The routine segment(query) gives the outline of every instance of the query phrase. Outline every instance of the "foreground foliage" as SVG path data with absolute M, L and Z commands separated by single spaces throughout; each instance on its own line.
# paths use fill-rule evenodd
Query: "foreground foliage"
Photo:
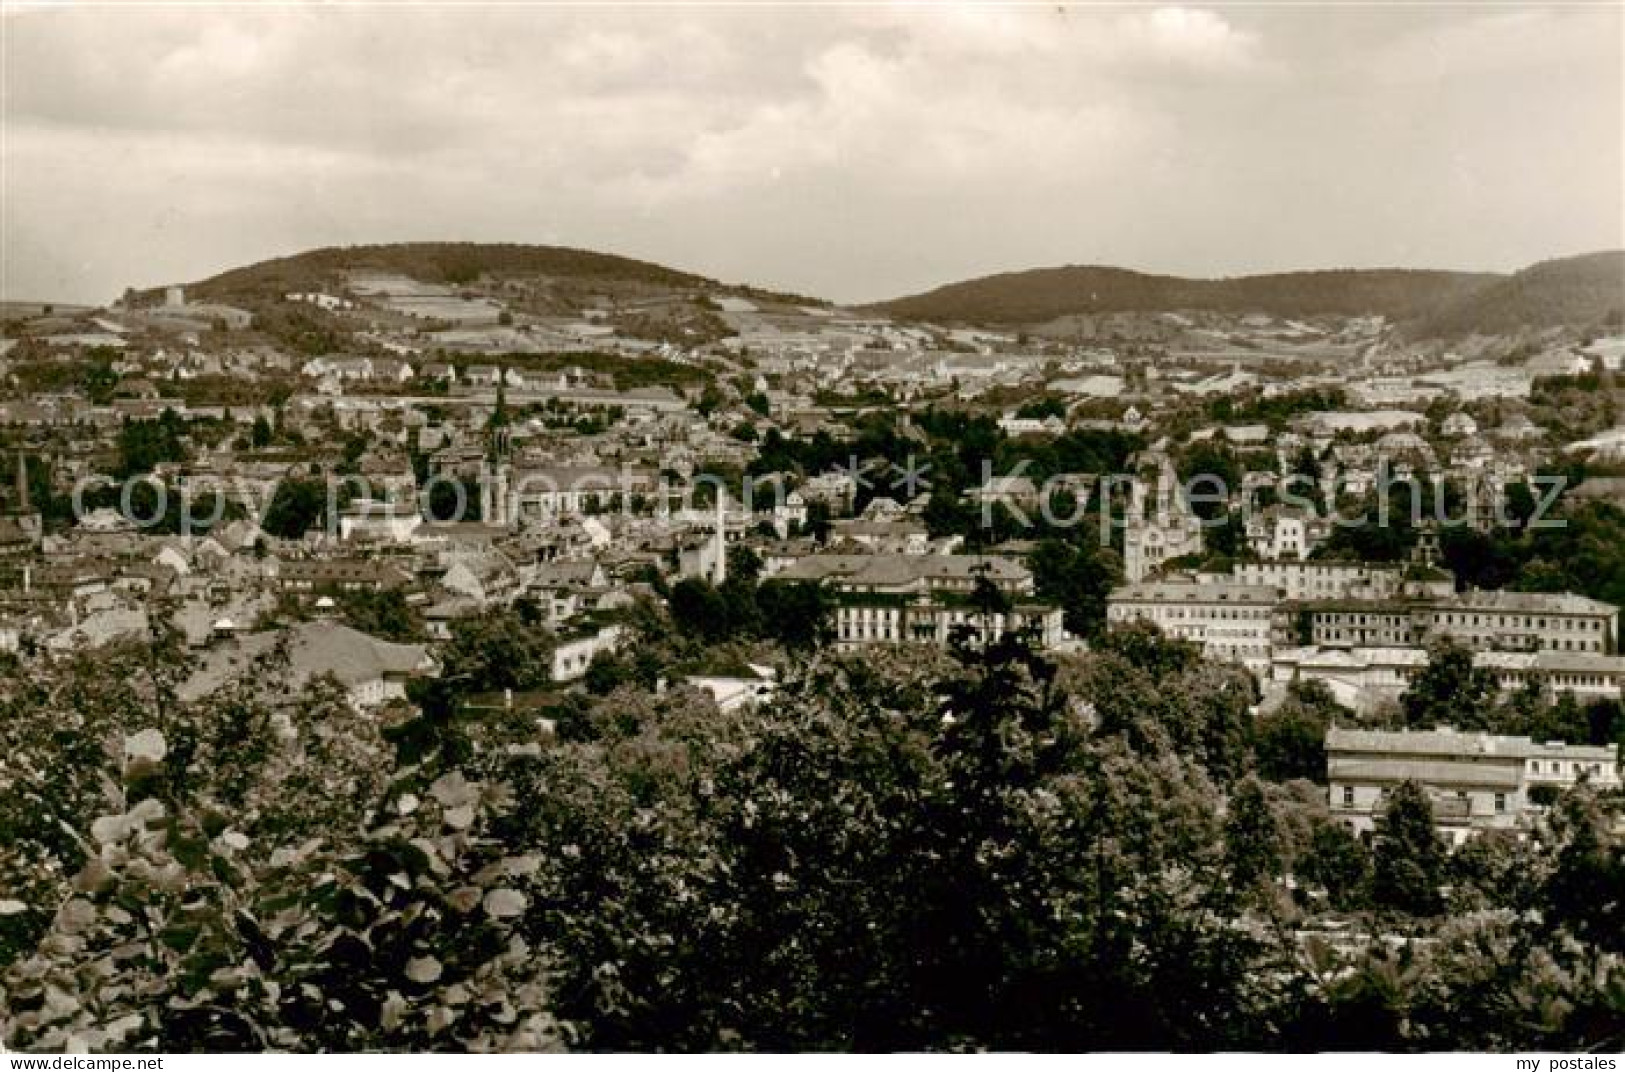
M 1292 727 L 1254 725 L 1251 683 L 1150 632 L 1131 631 L 1058 665 L 1012 637 L 983 650 L 872 649 L 855 658 L 811 648 L 762 708 L 722 713 L 698 691 L 648 688 L 631 674 L 588 702 L 566 741 L 508 714 L 488 723 L 449 702 L 362 716 L 322 681 L 295 697 L 267 694 L 280 653 L 202 705 L 174 699 L 186 659 L 163 642 L 55 665 L 14 666 L 0 682 L 0 1041 L 13 1048 L 56 1050 L 967 1049 L 1618 1048 L 1625 1031 L 1625 855 L 1611 803 L 1583 790 L 1561 800 L 1536 841 L 1486 840 L 1450 857 L 1432 840 L 1426 800 L 1411 794 L 1369 847 L 1330 821 L 1314 785 L 1269 781 L 1310 767 Z M 1323 699 L 1305 692 L 1298 721 Z

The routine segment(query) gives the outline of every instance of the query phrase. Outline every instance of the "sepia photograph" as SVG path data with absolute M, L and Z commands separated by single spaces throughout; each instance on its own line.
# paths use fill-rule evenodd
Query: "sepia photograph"
M 1110 1072 L 1275 1064 L 1352 1072 L 1389 1053 L 1486 1072 L 1625 1072 L 1625 3 L 1356 0 L 1143 3 L 418 0 L 0 0 L 0 1072 L 206 1072 L 212 1055 L 465 1067 L 483 1055 L 819 1055 L 1029 1063 L 1073 1053 Z

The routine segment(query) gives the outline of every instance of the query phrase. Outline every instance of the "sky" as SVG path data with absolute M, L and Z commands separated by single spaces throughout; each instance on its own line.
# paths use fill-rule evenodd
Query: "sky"
M 1356 4 L 1171 6 L 825 5 L 548 6 L 516 4 L 0 4 L 0 296 L 15 300 L 108 302 L 126 288 L 195 280 L 232 267 L 319 246 L 412 240 L 530 241 L 621 253 L 714 277 L 848 301 L 880 300 L 991 272 L 1064 264 L 1108 264 L 1197 277 L 1347 265 L 1511 270 L 1545 258 L 1625 245 L 1625 6 Z

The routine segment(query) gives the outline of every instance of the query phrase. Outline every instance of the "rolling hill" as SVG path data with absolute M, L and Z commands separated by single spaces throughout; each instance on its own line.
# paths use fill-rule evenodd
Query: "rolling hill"
M 1619 316 L 1625 293 L 1625 252 L 1608 252 L 1547 261 L 1509 276 L 1487 273 L 1396 269 L 1308 271 L 1209 280 L 1145 274 L 1115 267 L 1073 266 L 1006 273 L 948 285 L 922 294 L 882 302 L 871 308 L 896 318 L 1005 327 L 1038 325 L 1063 316 L 1128 312 L 1201 311 L 1238 314 L 1259 313 L 1287 317 L 1382 314 L 1420 338 L 1563 326 L 1589 327 Z
M 1413 328 L 1415 335 L 1446 337 L 1475 333 L 1506 334 L 1525 328 L 1564 326 L 1587 328 L 1606 326 L 1616 329 L 1625 324 L 1625 251 L 1607 251 L 1542 262 L 1444 303 L 1427 314 Z
M 926 293 L 881 303 L 874 308 L 890 315 L 911 319 L 1006 326 L 1036 324 L 1066 315 L 1184 310 L 1286 316 L 1382 314 L 1395 319 L 1407 319 L 1444 301 L 1465 297 L 1505 277 L 1475 273 L 1389 269 L 1310 271 L 1209 280 L 1145 274 L 1115 267 L 1070 266 L 1002 274 L 944 286 Z
M 549 281 L 581 290 L 721 292 L 803 304 L 826 304 L 817 300 L 740 285 L 729 285 L 692 273 L 626 257 L 565 247 L 498 243 L 416 242 L 342 247 L 326 247 L 230 270 L 187 286 L 194 298 L 223 301 L 248 301 L 278 298 L 286 293 L 338 287 L 343 272 L 363 269 L 395 273 L 426 283 L 463 286 L 481 281 Z

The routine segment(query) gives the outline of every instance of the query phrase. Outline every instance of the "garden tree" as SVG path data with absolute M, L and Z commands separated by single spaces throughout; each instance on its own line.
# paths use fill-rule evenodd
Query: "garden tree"
M 264 448 L 273 442 L 273 430 L 271 424 L 263 414 L 255 417 L 251 427 L 250 440 L 250 445 L 256 449 Z
M 937 648 L 807 653 L 760 706 L 723 712 L 699 689 L 654 690 L 631 659 L 625 682 L 560 721 L 560 738 L 543 745 L 532 722 L 482 714 L 462 702 L 484 681 L 459 669 L 422 710 L 355 711 L 332 680 L 285 695 L 286 651 L 278 647 L 195 705 L 174 699 L 187 660 L 169 636 L 54 662 L 16 660 L 0 680 L 0 1043 L 36 1050 L 528 1050 L 570 1043 L 592 1049 L 1436 1049 L 1619 1048 L 1625 961 L 1618 950 L 1621 837 L 1589 787 L 1558 804 L 1525 881 L 1543 911 L 1481 913 L 1451 922 L 1386 915 L 1383 934 L 1425 929 L 1431 943 L 1346 949 L 1235 919 L 1235 875 L 1272 872 L 1253 847 L 1267 811 L 1293 844 L 1295 874 L 1348 909 L 1368 883 L 1362 846 L 1331 822 L 1295 833 L 1290 804 L 1313 789 L 1234 779 L 1228 820 L 1212 806 L 1222 791 L 1207 771 L 1210 705 L 1228 694 L 1224 672 L 1150 638 L 1052 664 L 1017 637 Z M 1419 793 L 1384 816 L 1378 853 L 1409 844 L 1410 876 L 1437 846 Z M 656 606 L 639 606 L 628 619 L 638 657 L 672 658 L 682 640 Z M 1148 716 L 1135 724 L 1106 688 L 1114 675 Z M 1491 855 L 1495 868 L 1449 870 L 1458 886 L 1510 867 Z M 534 629 L 535 613 L 518 608 L 515 628 Z
M 1230 798 L 1224 826 L 1225 866 L 1231 890 L 1238 902 L 1244 904 L 1259 897 L 1265 887 L 1279 877 L 1283 870 L 1283 854 L 1281 830 L 1257 777 L 1249 776 L 1239 783 Z
M 831 520 L 832 516 L 829 504 L 821 500 L 815 500 L 808 503 L 806 519 L 802 529 L 806 536 L 820 543 L 826 543 L 832 527 Z
M 24 905 L 26 910 L 0 913 L 0 968 L 38 943 L 50 918 L 38 906 L 59 904 L 68 891 L 67 881 L 87 860 L 84 833 L 106 805 L 107 789 L 101 776 L 111 757 L 120 757 L 124 735 L 148 726 L 167 728 L 166 712 L 173 710 L 181 656 L 178 646 L 167 644 L 161 649 L 129 642 L 74 656 L 54 665 L 29 660 L 15 666 L 17 672 L 0 675 L 0 877 L 0 899 Z
M 718 386 L 713 382 L 707 382 L 701 391 L 695 406 L 697 411 L 703 416 L 709 416 L 726 402 L 726 398 Z
M 1245 521 L 1241 511 L 1229 511 L 1224 514 L 1221 520 L 1204 528 L 1205 560 L 1215 565 L 1223 564 L 1254 557 L 1247 539 Z
M 394 642 L 411 642 L 423 639 L 424 627 L 421 614 L 407 600 L 403 590 L 394 589 L 381 591 L 355 591 L 339 593 L 337 603 L 347 623 L 358 630 Z
M 1200 650 L 1192 643 L 1166 636 L 1154 623 L 1137 620 L 1122 628 L 1112 630 L 1102 637 L 1098 646 L 1101 651 L 1119 656 L 1129 665 L 1158 677 L 1181 673 L 1196 667 L 1200 661 Z
M 790 676 L 773 702 L 750 715 L 650 708 L 619 692 L 602 701 L 601 741 L 550 752 L 537 782 L 515 788 L 537 802 L 514 835 L 546 862 L 534 891 L 532 923 L 559 950 L 561 1017 L 585 1016 L 583 1042 L 592 1048 L 861 1048 L 1161 1046 L 1243 1030 L 1252 994 L 1245 969 L 1254 944 L 1201 906 L 1222 883 L 1210 783 L 1196 767 L 1172 755 L 1137 757 L 1112 740 L 1093 740 L 1084 715 L 1061 702 L 1053 673 L 1019 638 L 961 647 L 951 657 L 935 652 L 815 660 Z
M 1558 741 L 1577 744 L 1589 743 L 1591 736 L 1591 722 L 1571 691 L 1563 691 L 1553 703 L 1538 706 L 1530 715 L 1529 721 L 1519 732 L 1527 735 L 1538 741 Z
M 727 575 L 729 579 L 736 579 L 748 583 L 753 589 L 761 576 L 763 565 L 761 558 L 754 550 L 742 543 L 727 548 Z
M 429 484 L 423 514 L 428 520 L 447 521 L 476 521 L 481 519 L 482 501 L 478 482 L 471 479 L 462 479 L 446 474 L 440 474 Z
M 1293 680 L 1282 703 L 1256 717 L 1252 729 L 1252 745 L 1255 767 L 1260 777 L 1279 782 L 1300 778 L 1324 784 L 1326 777 L 1325 738 L 1328 727 L 1342 710 L 1324 683 L 1312 680 Z
M 92 405 L 104 406 L 111 403 L 120 378 L 112 366 L 117 353 L 109 347 L 92 347 L 86 354 L 87 362 L 81 377 L 81 384 Z
M 1092 707 L 1100 733 L 1121 736 L 1134 751 L 1150 754 L 1175 752 L 1202 765 L 1217 781 L 1228 782 L 1242 775 L 1249 762 L 1250 708 L 1255 698 L 1251 674 L 1239 667 L 1218 667 L 1202 663 L 1195 648 L 1186 642 L 1165 639 L 1155 625 L 1139 624 L 1109 633 L 1100 641 L 1100 651 L 1068 664 L 1062 671 L 1074 696 Z
M 150 420 L 126 418 L 121 426 L 118 438 L 118 461 L 114 475 L 121 480 L 149 473 L 157 466 L 164 463 L 184 461 L 188 454 L 182 438 L 186 430 L 186 422 L 172 409 L 166 408 L 158 418 Z
M 1505 541 L 1492 534 L 1467 526 L 1458 525 L 1445 527 L 1440 533 L 1439 541 L 1442 565 L 1456 575 L 1458 585 L 1468 588 L 1499 589 L 1509 586 L 1517 576 L 1519 567 L 1515 557 Z
M 474 693 L 505 689 L 530 690 L 546 686 L 551 678 L 554 638 L 550 631 L 533 619 L 528 620 L 525 608 L 517 606 L 489 609 L 477 616 L 458 620 L 452 624 L 451 638 L 441 650 L 442 678 L 457 685 L 463 692 Z
M 1491 727 L 1496 733 L 1512 735 L 1528 735 L 1532 725 L 1550 703 L 1550 697 L 1543 681 L 1536 677 L 1532 676 L 1523 681 L 1519 686 L 1500 697 L 1489 719 Z
M 1427 665 L 1412 678 L 1401 699 L 1407 726 L 1430 729 L 1436 726 L 1451 726 L 1462 729 L 1486 729 L 1500 688 L 1492 670 L 1475 667 L 1471 651 L 1446 637 L 1429 644 Z
M 1177 473 L 1182 486 L 1195 493 L 1192 509 L 1204 521 L 1215 521 L 1227 512 L 1227 505 L 1219 496 L 1239 496 L 1242 484 L 1242 470 L 1233 451 L 1224 444 L 1207 439 L 1186 449 L 1178 460 Z
M 929 497 L 920 518 L 927 527 L 929 535 L 934 539 L 957 535 L 966 535 L 975 529 L 977 512 L 962 497 L 963 488 L 951 485 L 947 478 L 939 477 L 927 493 Z
M 1087 539 L 1076 544 L 1057 539 L 1045 539 L 1030 555 L 1028 563 L 1033 573 L 1036 595 L 1060 605 L 1063 611 L 1065 629 L 1077 636 L 1094 638 L 1104 630 L 1107 598 L 1120 575 L 1119 569 L 1109 552 L 1103 552 Z
M 327 492 L 325 484 L 319 479 L 289 477 L 279 482 L 259 526 L 268 534 L 287 540 L 303 539 L 305 533 L 322 522 L 327 505 Z
M 730 603 L 714 585 L 702 578 L 691 577 L 683 579 L 673 586 L 669 599 L 670 611 L 673 622 L 683 634 L 693 636 L 707 643 L 716 643 L 727 639 L 732 632 L 735 615 L 744 609 Z
M 1440 887 L 1444 879 L 1445 856 L 1443 847 L 1434 828 L 1433 811 L 1424 789 L 1415 781 L 1404 781 L 1389 794 L 1386 808 L 1378 819 L 1373 863 L 1372 898 L 1376 906 L 1422 916 L 1432 916 L 1443 909 Z
M 1361 907 L 1367 902 L 1372 867 L 1370 852 L 1345 824 L 1327 818 L 1316 825 L 1307 851 L 1298 861 L 1295 868 L 1296 877 L 1303 883 L 1323 889 L 1332 908 L 1343 912 Z
M 1547 853 L 1556 855 L 1540 901 L 1551 923 L 1569 929 L 1580 941 L 1615 954 L 1625 952 L 1625 839 L 1618 834 L 1622 807 L 1617 797 L 1604 801 L 1592 787 L 1582 785 L 1564 794 L 1553 809 L 1547 832 Z
M 758 586 L 755 596 L 764 634 L 793 652 L 806 651 L 828 644 L 833 638 L 833 596 L 819 583 L 770 580 Z
M 1521 912 L 1541 909 L 1541 888 L 1551 867 L 1544 853 L 1530 840 L 1511 830 L 1486 830 L 1477 833 L 1464 844 L 1452 851 L 1448 859 L 1451 912 L 1458 914 L 1492 908 L 1503 908 Z
M 1625 1038 L 1625 1000 L 1621 997 L 1622 967 L 1618 954 L 1602 953 L 1575 940 L 1573 935 L 1542 936 L 1538 927 L 1507 913 L 1477 913 L 1444 921 L 1430 936 L 1435 939 L 1427 956 L 1413 960 L 1410 970 L 1401 974 L 1397 1005 L 1403 1009 L 1401 1049 L 1490 1051 L 1550 1049 L 1578 1052 L 1617 1052 Z
M 613 692 L 627 682 L 628 676 L 621 662 L 612 651 L 603 650 L 593 654 L 582 682 L 590 694 L 597 696 L 603 696 Z
M 1625 747 L 1625 705 L 1620 700 L 1603 698 L 1590 703 L 1585 710 L 1588 727 L 1588 742 L 1595 745 L 1619 744 Z

